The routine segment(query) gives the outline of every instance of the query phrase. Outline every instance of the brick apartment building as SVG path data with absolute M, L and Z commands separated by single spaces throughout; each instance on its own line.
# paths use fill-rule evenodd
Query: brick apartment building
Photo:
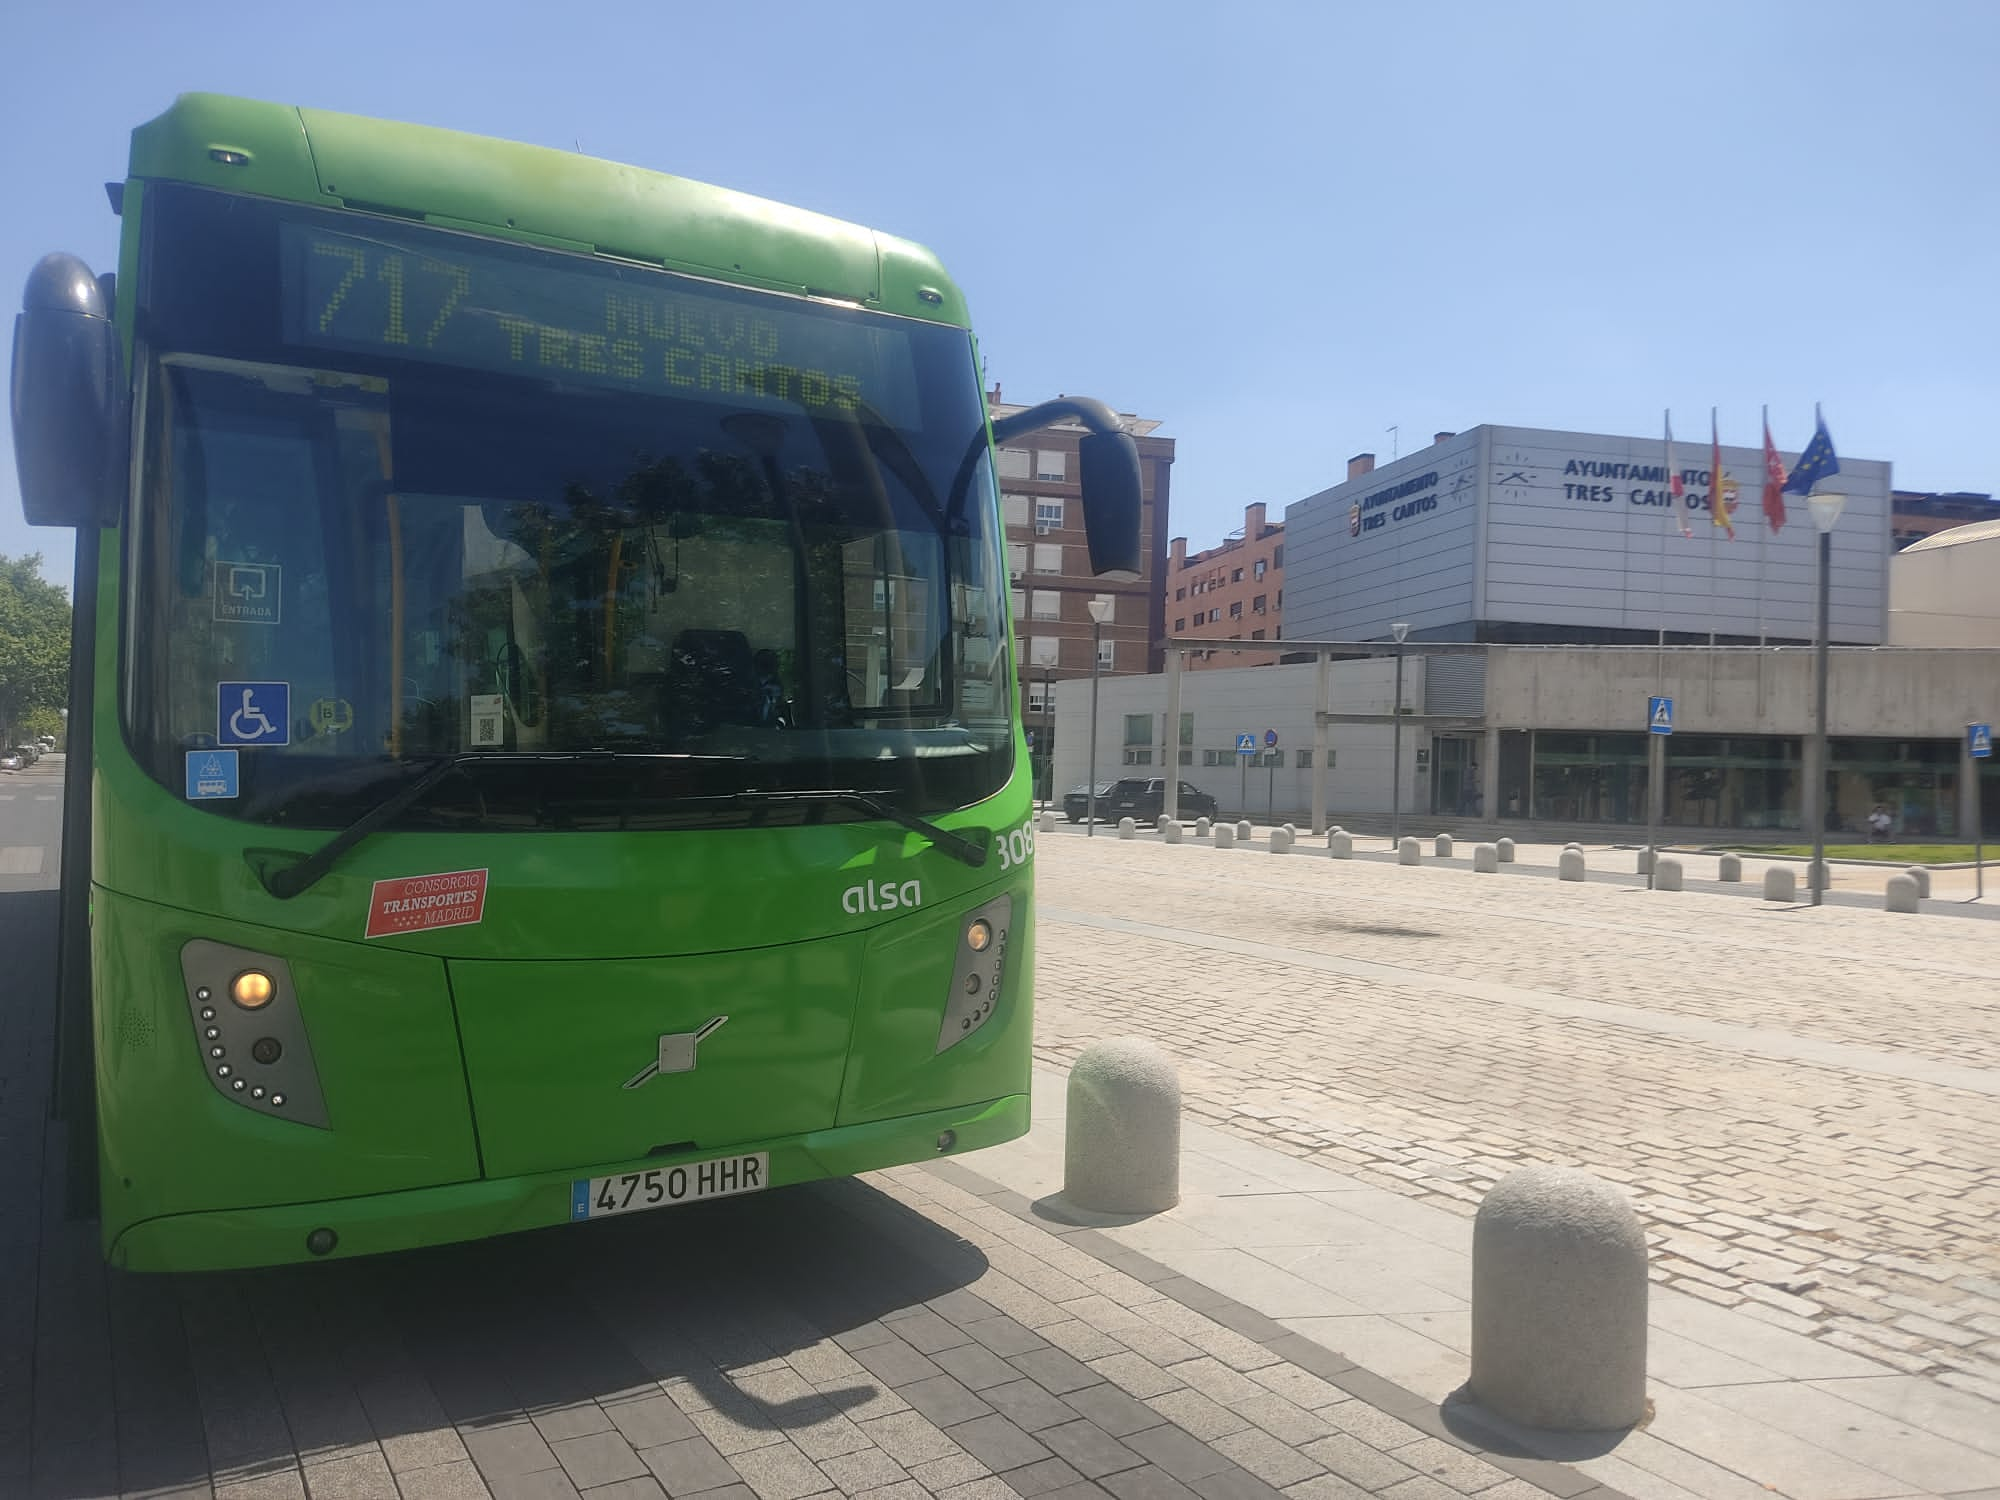
M 1163 670 L 1164 615 L 1159 582 L 1164 573 L 1174 439 L 1157 436 L 1158 421 L 1121 413 L 1137 443 L 1142 475 L 1142 573 L 1135 581 L 1101 579 L 1091 575 L 1079 480 L 1079 442 L 1086 429 L 1068 423 L 1036 433 L 1021 447 L 1002 449 L 998 456 L 1024 722 L 1034 738 L 1034 764 L 1042 775 L 1052 752 L 1053 716 L 1049 701 L 1052 683 L 1091 675 L 1093 626 L 1089 606 L 1093 598 L 1110 599 L 1113 614 L 1103 628 L 1097 657 L 1105 675 L 1157 673 Z M 1004 403 L 998 385 L 987 396 L 995 419 L 1024 409 L 1023 405 Z
M 1963 525 L 2000 519 L 2000 505 L 1989 494 L 1970 492 L 1918 492 L 1898 490 L 1892 492 L 1892 544 L 1898 551 L 1930 535 Z
M 1284 523 L 1267 521 L 1265 503 L 1246 505 L 1243 529 L 1216 546 L 1189 556 L 1185 537 L 1173 537 L 1161 598 L 1170 634 L 1251 640 L 1280 640 L 1283 596 Z M 1277 651 L 1190 655 L 1186 665 L 1192 669 L 1270 665 L 1280 660 Z

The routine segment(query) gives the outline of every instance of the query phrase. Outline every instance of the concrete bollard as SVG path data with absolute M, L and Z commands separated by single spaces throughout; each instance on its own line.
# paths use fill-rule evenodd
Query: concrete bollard
M 1510 838 L 1501 837 L 1495 845 L 1499 862 L 1504 863 L 1511 863 L 1516 861 L 1516 848 L 1515 841 Z
M 1660 890 L 1681 891 L 1684 887 L 1684 869 L 1680 859 L 1663 856 L 1657 860 L 1654 872 L 1654 888 Z
M 1439 834 L 1434 841 L 1434 852 L 1436 857 L 1442 859 L 1448 859 L 1453 857 L 1454 843 L 1452 836 L 1445 834 Z
M 1475 846 L 1473 853 L 1473 868 L 1476 873 L 1498 873 L 1500 854 L 1497 844 L 1482 843 Z
M 1405 837 L 1400 840 L 1398 847 L 1398 864 L 1413 866 L 1420 864 L 1420 843 L 1415 837 Z
M 1718 861 L 1718 880 L 1724 882 L 1740 882 L 1742 878 L 1742 861 L 1740 856 L 1733 854 L 1723 854 Z
M 1566 850 L 1573 850 L 1580 853 L 1584 852 L 1583 847 L 1579 842 L 1573 841 L 1569 841 L 1564 844 L 1563 848 Z
M 1931 873 L 1928 867 L 1914 865 L 1906 868 L 1904 872 L 1917 884 L 1919 899 L 1928 899 L 1931 894 Z
M 1293 835 L 1284 827 L 1279 827 L 1272 830 L 1269 836 L 1269 851 L 1273 854 L 1285 854 L 1290 852 L 1293 842 Z
M 1196 820 L 1194 831 L 1197 838 L 1203 838 L 1208 837 L 1211 831 L 1211 820 L 1206 817 L 1201 817 Z
M 1470 1395 L 1489 1411 L 1524 1426 L 1556 1431 L 1600 1431 L 1630 1427 L 1645 1413 L 1648 1284 L 1646 1242 L 1640 1222 L 1625 1193 L 1584 1171 L 1535 1165 L 1507 1174 L 1487 1193 L 1476 1214 L 1473 1234 Z
M 1133 837 L 1136 831 L 1135 821 L 1130 816 L 1120 817 L 1117 831 L 1119 839 L 1129 839 Z
M 1229 824 L 1217 824 L 1213 830 L 1213 846 L 1217 849 L 1227 849 L 1232 847 L 1234 840 L 1234 831 Z
M 1181 825 L 1177 822 L 1169 822 L 1162 831 L 1163 841 L 1169 844 L 1178 844 L 1183 841 L 1184 831 Z
M 1586 872 L 1585 858 L 1581 850 L 1573 848 L 1566 848 L 1559 857 L 1558 875 L 1560 880 L 1577 882 L 1584 881 Z
M 1827 861 L 1808 861 L 1807 873 L 1808 889 L 1817 889 L 1823 892 L 1831 887 L 1831 870 Z
M 1156 818 L 1156 831 L 1164 833 L 1169 826 L 1176 822 L 1163 813 Z
M 1038 824 L 1038 832 L 1053 832 L 1056 827 L 1056 815 L 1051 811 L 1045 811 L 1039 815 Z
M 1351 859 L 1353 854 L 1353 837 L 1345 832 L 1336 832 L 1328 836 L 1328 853 L 1334 859 L 1346 860 Z
M 1650 848 L 1642 848 L 1637 852 L 1636 861 L 1636 873 L 1643 875 L 1649 873 L 1653 866 L 1655 858 L 1655 852 Z
M 1797 884 L 1795 872 L 1789 866 L 1771 866 L 1765 870 L 1763 880 L 1763 899 L 1775 902 L 1795 902 Z
M 1886 884 L 1885 897 L 1885 910 L 1892 912 L 1916 913 L 1920 910 L 1919 901 L 1919 887 L 1917 882 L 1910 874 L 1899 874 L 1889 878 Z
M 1235 829 L 1236 836 L 1239 841 L 1247 844 L 1252 841 L 1254 833 L 1253 824 L 1245 818 L 1237 823 Z
M 1295 843 L 1297 835 L 1297 830 L 1295 824 L 1288 821 L 1282 825 L 1283 829 Z
M 1137 1038 L 1116 1038 L 1092 1044 L 1080 1055 L 1068 1079 L 1064 1197 L 1078 1208 L 1107 1213 L 1157 1213 L 1171 1208 L 1178 1202 L 1181 1107 L 1178 1077 L 1170 1059 L 1158 1046 Z

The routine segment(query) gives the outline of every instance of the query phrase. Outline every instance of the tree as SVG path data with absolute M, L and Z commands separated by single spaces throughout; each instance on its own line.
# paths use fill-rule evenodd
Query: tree
M 15 742 L 17 731 L 25 732 L 30 717 L 53 713 L 67 703 L 71 634 L 71 605 L 64 591 L 40 577 L 41 555 L 31 554 L 15 558 L 0 554 L 0 748 Z

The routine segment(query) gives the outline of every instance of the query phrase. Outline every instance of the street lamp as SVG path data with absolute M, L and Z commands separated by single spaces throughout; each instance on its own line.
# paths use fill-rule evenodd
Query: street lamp
M 1403 681 L 1404 644 L 1410 627 L 1408 623 L 1397 622 L 1390 625 L 1391 633 L 1396 646 L 1395 661 L 1395 685 L 1392 706 L 1392 848 L 1399 846 L 1400 824 L 1400 739 Z
M 1830 629 L 1830 585 L 1831 533 L 1844 507 L 1846 496 L 1836 493 L 1808 494 L 1807 503 L 1818 537 L 1817 615 L 1818 625 L 1815 656 L 1816 710 L 1812 783 L 1807 789 L 1807 807 L 1812 820 L 1812 861 L 1807 872 L 1811 905 L 1821 905 L 1824 880 L 1824 835 L 1827 816 L 1826 797 L 1828 766 L 1828 649 Z
M 1102 626 L 1113 616 L 1114 600 L 1107 598 L 1094 598 L 1087 603 L 1093 626 L 1093 647 L 1088 781 L 1087 790 L 1087 836 L 1094 837 L 1096 810 L 1098 703 Z

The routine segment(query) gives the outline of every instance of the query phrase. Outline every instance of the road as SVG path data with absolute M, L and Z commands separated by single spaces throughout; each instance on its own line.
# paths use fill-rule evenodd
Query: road
M 1784 908 L 1721 892 L 1650 892 L 1629 873 L 1568 886 L 1530 869 L 1476 877 L 1465 845 L 1450 865 L 1342 862 L 1303 846 L 1290 856 L 1057 832 L 1041 836 L 1038 1058 L 1065 1068 L 1091 1040 L 1124 1034 L 1149 1035 L 1176 1055 L 1190 1113 L 1355 1179 L 1470 1213 L 1498 1176 L 1529 1161 L 1581 1167 L 1629 1187 L 1649 1227 L 1656 1281 L 1991 1401 L 2000 1390 L 2000 934 L 1988 920 L 1891 914 L 1859 904 Z

